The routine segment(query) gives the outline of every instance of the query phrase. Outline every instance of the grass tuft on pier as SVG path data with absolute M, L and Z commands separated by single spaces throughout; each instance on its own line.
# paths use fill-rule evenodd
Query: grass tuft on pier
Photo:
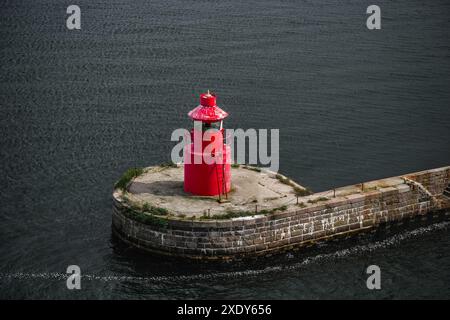
M 142 168 L 129 168 L 115 184 L 115 188 L 117 188 L 125 191 L 130 181 L 134 178 L 144 173 L 144 169 Z

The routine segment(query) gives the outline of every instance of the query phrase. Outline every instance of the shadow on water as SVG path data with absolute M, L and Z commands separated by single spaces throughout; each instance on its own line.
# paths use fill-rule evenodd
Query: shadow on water
M 394 223 L 383 223 L 378 228 L 367 233 L 363 233 L 343 239 L 338 239 L 326 242 L 321 242 L 311 246 L 269 256 L 254 258 L 248 258 L 236 261 L 206 261 L 185 259 L 145 252 L 127 245 L 115 236 L 111 236 L 111 243 L 115 259 L 127 262 L 133 276 L 148 280 L 171 281 L 246 276 L 255 276 L 266 273 L 296 270 L 313 263 L 327 262 L 332 263 L 337 259 L 352 255 L 363 255 L 370 261 L 370 253 L 378 249 L 390 247 L 429 232 L 446 229 L 450 226 L 450 217 L 442 213 L 415 218 Z

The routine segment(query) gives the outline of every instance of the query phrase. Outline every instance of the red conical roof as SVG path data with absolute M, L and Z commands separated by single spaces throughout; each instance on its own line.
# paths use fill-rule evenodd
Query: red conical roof
M 211 123 L 209 122 L 214 122 L 222 120 L 228 116 L 228 113 L 223 110 L 216 105 L 216 95 L 209 93 L 204 93 L 200 95 L 200 105 L 195 108 L 188 113 L 188 116 L 194 120 L 199 121 L 206 122 Z

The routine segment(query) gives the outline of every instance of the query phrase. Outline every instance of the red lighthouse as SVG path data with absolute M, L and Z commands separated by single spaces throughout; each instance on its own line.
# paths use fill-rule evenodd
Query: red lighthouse
M 209 92 L 200 95 L 200 105 L 187 114 L 194 122 L 194 129 L 191 130 L 191 143 L 185 147 L 184 154 L 184 190 L 195 195 L 212 196 L 226 194 L 231 190 L 231 176 L 230 172 L 231 156 L 230 147 L 225 143 L 224 136 L 223 121 L 229 114 L 216 105 L 216 96 Z

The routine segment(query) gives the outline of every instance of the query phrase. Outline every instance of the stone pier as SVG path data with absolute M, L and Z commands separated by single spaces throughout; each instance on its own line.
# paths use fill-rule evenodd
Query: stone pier
M 253 168 L 241 166 L 232 170 L 234 186 L 226 201 L 219 201 L 215 198 L 189 196 L 182 191 L 182 167 L 159 168 L 155 167 L 147 168 L 143 174 L 133 179 L 124 190 L 116 189 L 113 195 L 114 204 L 112 223 L 115 234 L 125 242 L 143 250 L 176 256 L 197 259 L 230 259 L 273 254 L 281 251 L 301 248 L 319 242 L 375 229 L 384 223 L 439 213 L 450 217 L 450 199 L 443 194 L 450 182 L 450 166 L 343 187 L 323 192 L 308 194 L 307 190 L 287 177 Z

